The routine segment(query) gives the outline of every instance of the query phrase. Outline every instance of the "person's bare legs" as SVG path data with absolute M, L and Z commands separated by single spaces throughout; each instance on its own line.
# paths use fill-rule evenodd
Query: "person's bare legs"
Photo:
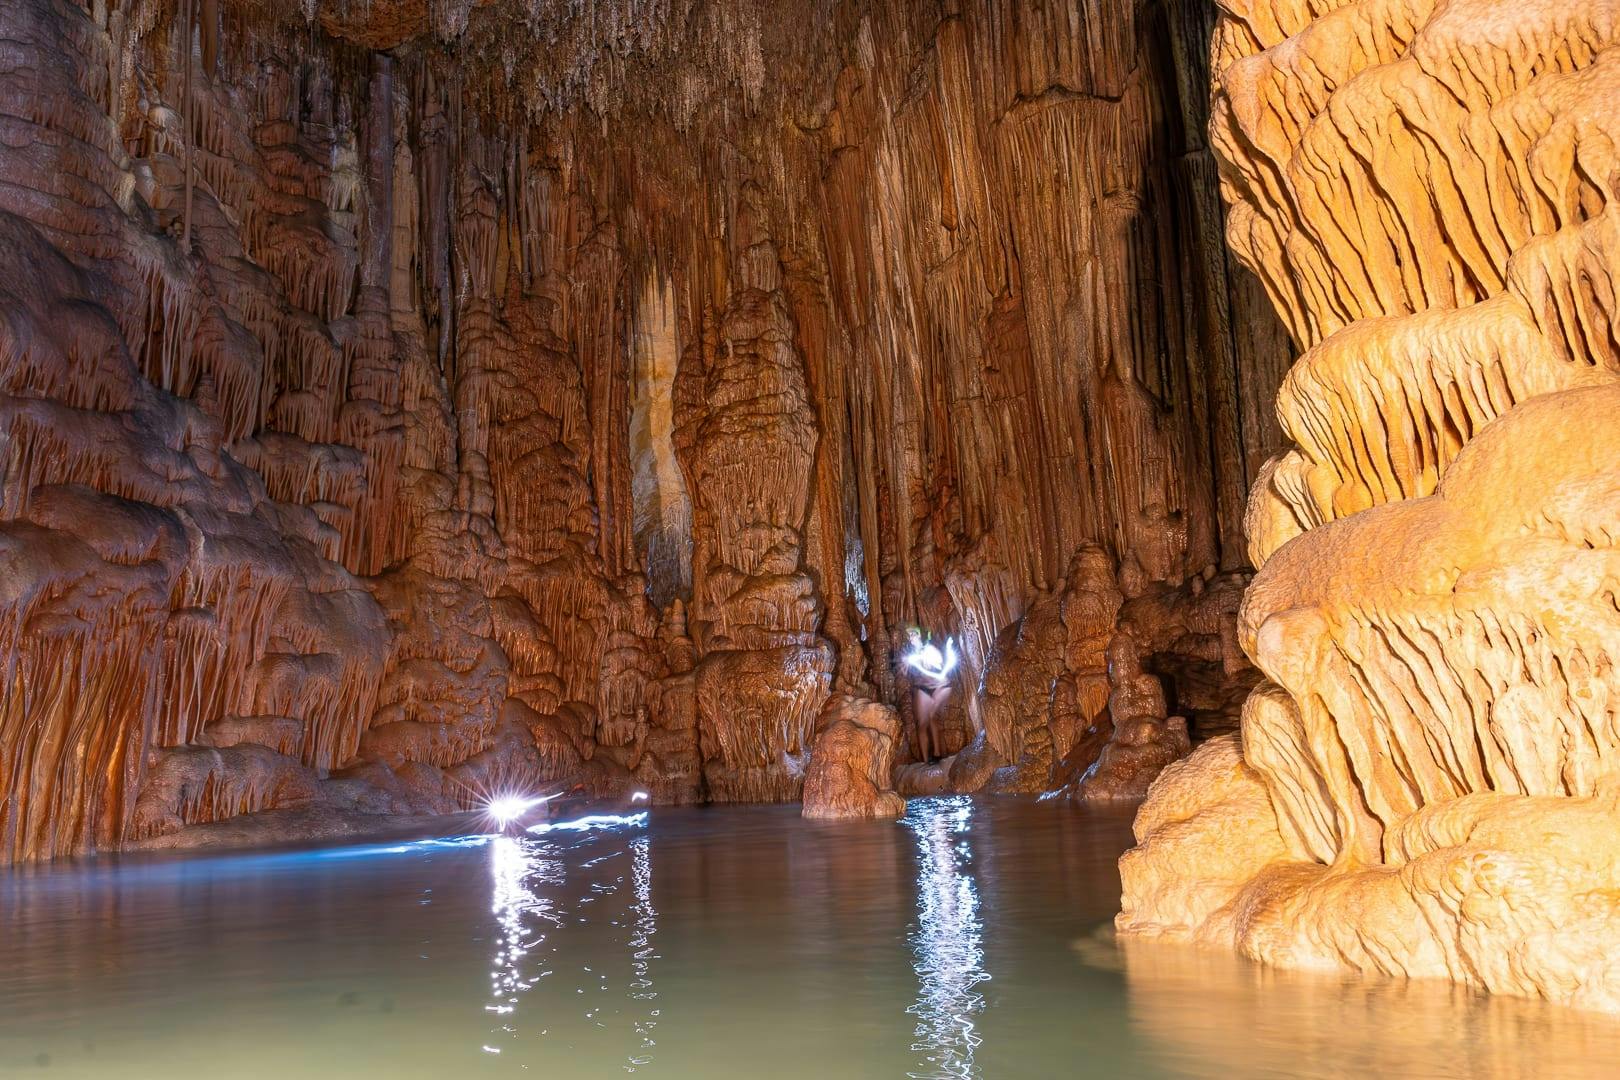
M 941 756 L 942 740 L 935 721 L 938 711 L 948 701 L 953 688 L 948 684 L 933 690 L 916 689 L 915 705 L 918 752 L 921 761 L 929 763 Z
M 954 687 L 948 684 L 939 689 L 934 695 L 933 711 L 931 717 L 930 730 L 935 755 L 944 758 L 942 735 L 938 725 L 938 715 L 945 706 L 952 695 Z
M 929 693 L 921 687 L 914 687 L 913 692 L 914 716 L 914 747 L 918 761 L 926 764 L 928 760 L 926 753 L 926 732 L 928 724 L 928 705 Z

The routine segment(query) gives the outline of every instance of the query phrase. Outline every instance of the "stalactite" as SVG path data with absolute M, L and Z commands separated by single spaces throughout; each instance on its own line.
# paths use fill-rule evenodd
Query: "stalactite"
M 192 228 L 194 156 L 192 71 L 193 67 L 193 38 L 195 26 L 194 0 L 184 0 L 180 31 L 183 56 L 183 73 L 181 116 L 184 151 L 184 207 L 182 217 L 181 248 L 183 254 L 191 251 L 191 232 Z

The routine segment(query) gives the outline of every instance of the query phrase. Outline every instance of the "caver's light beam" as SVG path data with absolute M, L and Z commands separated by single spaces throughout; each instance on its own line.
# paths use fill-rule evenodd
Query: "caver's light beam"
M 492 798 L 486 805 L 486 813 L 495 822 L 503 827 L 519 818 L 531 809 L 549 801 L 553 796 L 530 798 L 508 795 Z

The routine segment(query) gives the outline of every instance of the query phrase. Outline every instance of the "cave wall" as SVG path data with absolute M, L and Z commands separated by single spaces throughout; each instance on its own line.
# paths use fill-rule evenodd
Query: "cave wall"
M 891 656 L 908 624 L 962 636 L 969 677 L 952 719 L 955 744 L 978 738 L 971 788 L 999 766 L 1008 790 L 1057 786 L 1105 753 L 1108 703 L 1141 720 L 1119 761 L 1176 756 L 1170 712 L 1223 717 L 1254 677 L 1230 642 L 1244 568 L 1243 495 L 1282 438 L 1269 404 L 1291 348 L 1258 283 L 1228 260 L 1206 127 L 1208 8 L 1121 0 L 1082 5 L 821 2 L 805 13 L 747 4 L 624 2 L 584 19 L 564 5 L 393 0 L 285 5 L 215 0 L 17 0 L 0 11 L 0 387 L 3 430 L 0 764 L 0 861 L 114 846 L 264 809 L 333 813 L 443 813 L 508 788 L 648 789 L 658 801 L 796 799 L 810 770 L 823 811 L 892 812 L 890 763 L 906 758 L 907 688 Z M 1137 652 L 1162 668 L 1173 700 L 1155 701 Z M 1115 673 L 1103 653 L 1123 624 L 1135 643 Z
M 1225 3 L 1213 44 L 1217 74 L 1211 132 L 1220 158 L 1233 249 L 1260 277 L 1303 351 L 1278 392 L 1278 415 L 1293 446 L 1263 468 L 1248 505 L 1250 548 L 1259 572 L 1242 602 L 1241 644 L 1267 677 L 1244 706 L 1241 735 L 1214 740 L 1164 776 L 1135 824 L 1140 845 L 1124 859 L 1124 931 L 1227 945 L 1276 964 L 1452 978 L 1486 989 L 1620 1010 L 1614 831 L 1620 820 L 1614 774 L 1620 658 L 1620 488 L 1616 484 L 1620 354 L 1617 347 L 1614 106 L 1620 9 L 1611 3 L 1358 2 L 1337 4 Z

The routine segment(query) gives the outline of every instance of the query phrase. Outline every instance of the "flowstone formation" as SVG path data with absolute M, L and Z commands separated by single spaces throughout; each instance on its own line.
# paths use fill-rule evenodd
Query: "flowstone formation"
M 1360 2 L 1336 5 L 1225 3 L 1216 38 L 1214 124 L 1235 251 L 1258 272 L 1304 351 L 1279 392 L 1278 413 L 1295 446 L 1263 469 L 1247 513 L 1257 575 L 1242 602 L 1241 642 L 1267 679 L 1244 704 L 1241 735 L 1216 739 L 1165 772 L 1136 819 L 1138 847 L 1124 857 L 1122 931 L 1229 946 L 1273 964 L 1452 978 L 1482 988 L 1620 1011 L 1620 758 L 1620 429 L 1615 148 L 1611 115 L 1620 97 L 1620 7 L 1610 3 Z
M 507 791 L 647 792 L 655 802 L 804 799 L 810 815 L 898 814 L 902 790 L 1068 791 L 1082 798 L 1130 797 L 1192 741 L 1229 729 L 1255 674 L 1235 648 L 1235 599 L 1246 576 L 1242 494 L 1282 439 L 1268 407 L 1289 351 L 1259 285 L 1227 261 L 1206 122 L 1208 9 L 1113 0 L 1077 13 L 1011 0 L 986 5 L 512 0 L 13 0 L 0 20 L 0 862 L 116 847 L 252 814 L 266 839 L 364 815 L 447 813 Z M 963 642 L 963 674 L 944 725 L 945 764 L 914 761 L 909 687 L 895 653 L 912 625 Z

